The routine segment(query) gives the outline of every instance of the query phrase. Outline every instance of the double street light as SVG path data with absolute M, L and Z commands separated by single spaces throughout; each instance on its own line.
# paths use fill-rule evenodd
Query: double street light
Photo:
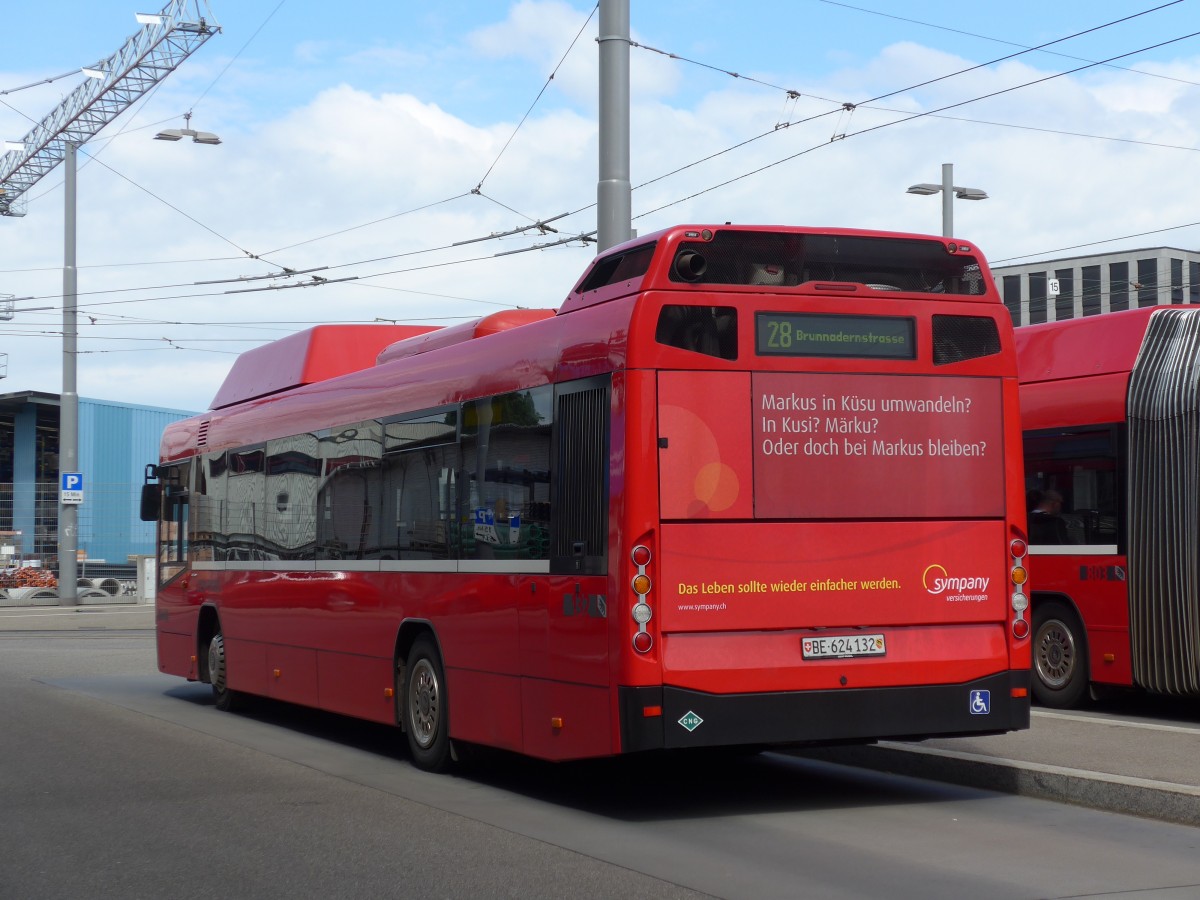
M 192 137 L 193 142 L 202 144 L 215 145 L 222 143 L 219 137 L 212 133 L 194 130 L 189 127 L 181 129 L 166 129 L 159 132 L 155 135 L 155 140 L 178 141 L 187 136 Z M 184 114 L 185 126 L 190 126 L 191 111 Z
M 953 237 L 953 199 L 978 200 L 988 199 L 987 193 L 977 188 L 954 186 L 953 181 L 953 163 L 942 164 L 942 184 L 920 183 L 909 187 L 906 193 L 922 195 L 942 194 L 942 234 L 946 237 Z

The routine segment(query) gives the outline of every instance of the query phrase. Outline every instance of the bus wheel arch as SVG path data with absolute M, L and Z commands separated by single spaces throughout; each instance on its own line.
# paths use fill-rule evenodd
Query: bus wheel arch
M 449 738 L 448 717 L 448 698 L 443 660 L 436 634 L 427 622 L 406 622 L 402 627 L 397 640 L 395 672 L 398 721 L 406 736 L 412 760 L 416 766 L 427 771 L 440 772 L 449 768 L 452 761 L 452 749 Z
M 1053 708 L 1070 708 L 1078 705 L 1087 693 L 1090 681 L 1089 654 L 1086 635 L 1081 618 L 1072 601 L 1063 595 L 1051 594 L 1034 594 L 1032 604 L 1032 686 L 1035 699 L 1042 705 Z

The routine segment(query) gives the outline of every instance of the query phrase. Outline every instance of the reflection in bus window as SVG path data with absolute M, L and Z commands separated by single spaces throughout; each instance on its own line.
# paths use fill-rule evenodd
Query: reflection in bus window
M 318 438 L 319 454 L 324 469 L 316 495 L 316 521 L 315 526 L 316 560 L 358 560 L 379 558 L 381 541 L 379 507 L 382 490 L 381 458 L 383 427 L 376 419 L 327 431 Z
M 553 389 L 546 386 L 477 401 L 464 407 L 462 446 L 462 476 L 463 504 L 459 511 L 458 530 L 461 536 L 461 557 L 465 559 L 548 559 L 550 536 L 550 453 Z

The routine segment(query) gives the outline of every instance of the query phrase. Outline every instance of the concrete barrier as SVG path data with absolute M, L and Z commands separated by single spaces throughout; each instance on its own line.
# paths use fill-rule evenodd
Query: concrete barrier
M 42 587 L 18 587 L 0 591 L 0 605 L 7 606 L 56 606 L 59 601 L 59 595 L 56 590 Z

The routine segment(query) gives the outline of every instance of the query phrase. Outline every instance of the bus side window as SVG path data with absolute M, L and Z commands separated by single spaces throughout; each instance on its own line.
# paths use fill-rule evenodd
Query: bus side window
M 459 484 L 462 495 L 460 510 L 461 559 L 546 559 L 550 551 L 550 463 L 553 387 L 545 386 L 479 400 L 465 407 L 462 434 L 462 468 Z
M 1030 540 L 1031 544 L 1061 544 L 1114 546 L 1122 542 L 1119 529 L 1123 508 L 1117 461 L 1120 433 L 1118 427 L 1105 425 L 1065 430 L 1029 432 L 1024 437 Z
M 160 483 L 162 487 L 163 508 L 159 526 L 159 562 L 158 569 L 160 583 L 166 584 L 186 569 L 189 547 L 189 498 L 191 483 L 192 461 L 160 467 Z

